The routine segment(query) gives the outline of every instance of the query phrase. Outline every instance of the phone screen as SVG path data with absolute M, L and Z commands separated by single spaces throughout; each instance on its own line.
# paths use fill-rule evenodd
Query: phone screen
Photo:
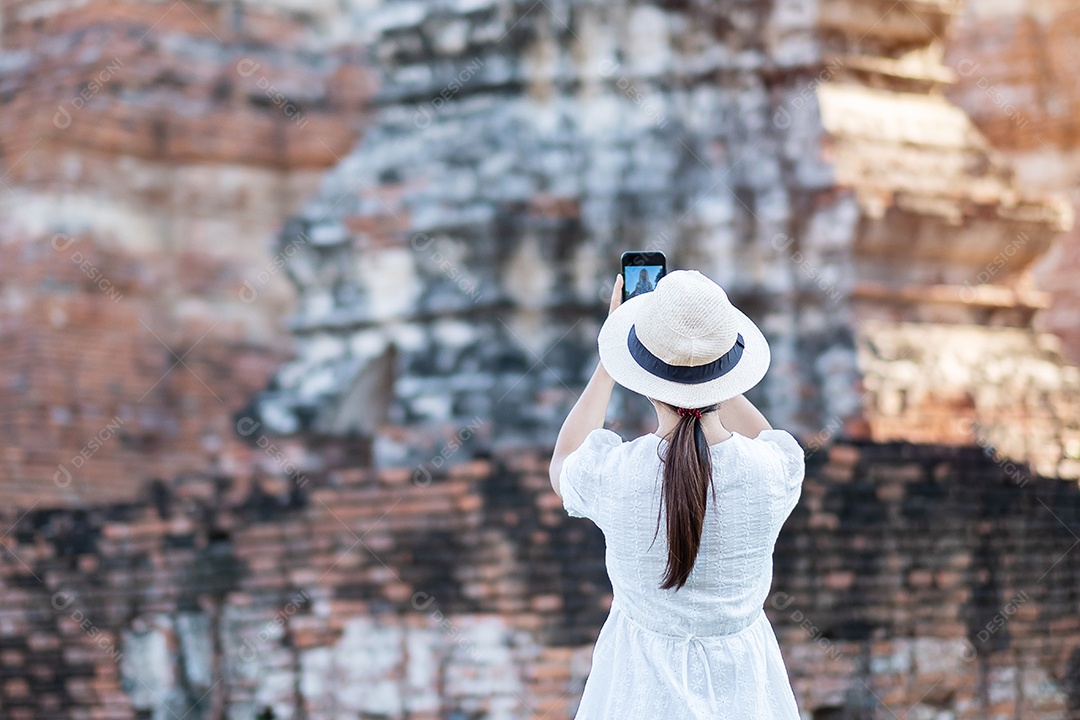
M 624 284 L 627 299 L 653 290 L 657 281 L 663 275 L 663 267 L 658 265 L 651 265 L 641 266 L 632 265 L 624 267 Z
M 624 300 L 652 291 L 655 287 L 658 280 L 666 273 L 666 259 L 662 253 L 656 252 L 627 252 L 622 255 L 621 261 L 623 276 L 623 296 Z

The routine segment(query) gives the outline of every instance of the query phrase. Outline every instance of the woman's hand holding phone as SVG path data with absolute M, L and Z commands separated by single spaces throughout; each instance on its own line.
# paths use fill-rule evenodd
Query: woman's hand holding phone
M 609 305 L 609 315 L 621 304 L 623 295 L 623 278 L 622 273 L 619 273 L 616 278 L 613 288 Z
M 612 291 L 609 303 L 609 317 L 615 309 L 621 305 L 622 301 L 623 278 L 620 272 L 616 278 Z M 598 363 L 593 375 L 599 375 L 602 379 L 610 380 L 610 377 L 603 366 L 602 362 Z

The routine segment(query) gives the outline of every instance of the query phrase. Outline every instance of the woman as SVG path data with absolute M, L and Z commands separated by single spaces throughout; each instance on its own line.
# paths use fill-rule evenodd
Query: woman
M 628 299 L 654 290 L 654 285 L 650 280 L 646 269 L 642 268 L 640 271 L 636 286 L 632 292 L 628 295 Z
M 747 316 L 735 308 L 720 287 L 696 271 L 674 271 L 657 281 L 655 291 L 620 303 L 621 278 L 615 283 L 609 314 L 598 336 L 600 363 L 559 432 L 550 468 L 551 483 L 571 516 L 591 518 L 605 534 L 607 568 L 614 591 L 610 613 L 600 632 L 576 720 L 637 720 L 682 719 L 798 720 L 799 714 L 775 634 L 762 608 L 772 582 L 772 554 L 779 530 L 799 499 L 805 468 L 803 449 L 789 432 L 773 428 L 742 393 L 760 382 L 770 364 L 770 352 L 764 336 Z M 657 413 L 658 430 L 627 442 L 602 426 L 614 382 L 649 397 Z

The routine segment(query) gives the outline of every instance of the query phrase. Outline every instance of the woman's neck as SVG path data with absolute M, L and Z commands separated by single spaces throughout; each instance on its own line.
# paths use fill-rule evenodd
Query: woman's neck
M 712 445 L 732 437 L 732 433 L 724 427 L 715 411 L 702 415 L 701 423 L 708 444 Z M 676 413 L 664 410 L 657 410 L 657 429 L 654 433 L 662 438 L 667 438 L 674 429 L 680 418 Z

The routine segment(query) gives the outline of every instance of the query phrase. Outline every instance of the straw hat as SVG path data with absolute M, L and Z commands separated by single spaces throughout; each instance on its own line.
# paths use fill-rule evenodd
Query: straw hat
M 628 299 L 611 313 L 601 328 L 598 339 L 600 359 L 610 376 L 620 385 L 651 398 L 684 408 L 700 408 L 737 396 L 756 385 L 767 372 L 771 356 L 767 340 L 750 318 L 733 306 L 722 288 L 700 272 L 692 270 L 675 270 L 661 277 L 653 291 Z

